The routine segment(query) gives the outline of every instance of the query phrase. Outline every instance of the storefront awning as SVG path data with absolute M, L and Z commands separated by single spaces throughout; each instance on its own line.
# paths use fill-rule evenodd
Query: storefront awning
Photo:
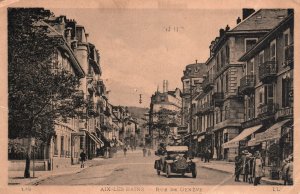
M 102 139 L 100 139 L 94 135 L 89 132 L 89 131 L 85 129 L 81 129 L 81 131 L 83 131 L 97 144 L 101 146 L 105 146 L 104 145 L 103 141 L 100 140 Z
M 233 139 L 227 142 L 222 145 L 224 149 L 225 148 L 237 148 L 239 145 L 239 141 L 243 140 L 243 139 L 252 134 L 256 131 L 262 127 L 262 125 L 258 125 L 256 126 L 244 129 L 240 134 Z
M 261 133 L 256 134 L 255 137 L 256 143 L 257 143 L 274 139 L 279 139 L 281 136 L 281 127 L 289 121 L 291 120 L 289 119 L 288 119 L 276 123 L 270 127 L 270 128 L 265 131 Z

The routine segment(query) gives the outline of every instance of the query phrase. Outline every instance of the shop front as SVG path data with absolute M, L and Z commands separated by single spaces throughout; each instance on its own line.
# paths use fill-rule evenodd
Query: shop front
M 237 156 L 242 150 L 246 149 L 247 145 L 247 141 L 246 140 L 250 135 L 255 133 L 257 131 L 263 126 L 261 125 L 258 125 L 244 129 L 241 133 L 231 140 L 223 144 L 222 145 L 222 146 L 224 150 L 224 155 L 226 155 L 226 159 L 229 161 L 234 161 L 235 156 Z
M 263 158 L 265 166 L 265 172 L 266 176 L 268 176 L 273 179 L 279 179 L 279 178 L 281 167 L 282 162 L 284 158 L 283 156 L 282 139 L 283 139 L 282 132 L 286 125 L 286 124 L 290 123 L 290 119 L 285 119 L 287 120 L 280 121 L 274 124 L 266 130 L 264 132 L 258 133 L 254 136 L 256 137 L 252 139 L 248 142 L 248 146 L 252 145 L 255 147 L 260 148 L 260 152 Z M 287 151 L 288 153 L 292 153 L 291 151 Z M 289 145 L 287 144 L 287 147 L 291 146 Z

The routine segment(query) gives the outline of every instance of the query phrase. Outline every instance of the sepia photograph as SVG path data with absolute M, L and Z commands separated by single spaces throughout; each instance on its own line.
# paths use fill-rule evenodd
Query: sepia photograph
M 37 187 L 52 186 L 110 186 L 98 188 L 98 192 L 145 192 L 144 186 L 155 186 L 155 192 L 206 193 L 200 186 L 243 188 L 262 188 L 266 186 L 274 188 L 293 188 L 297 182 L 294 170 L 294 84 L 294 34 L 294 23 L 295 5 L 276 6 L 272 7 L 240 5 L 231 9 L 219 7 L 215 9 L 188 4 L 181 1 L 158 0 L 149 2 L 155 5 L 144 8 L 130 6 L 131 1 L 95 1 L 87 3 L 89 7 L 74 6 L 70 2 L 64 6 L 50 4 L 27 4 L 23 0 L 2 6 L 5 11 L 6 25 L 7 59 L 6 70 L 3 76 L 7 78 L 7 94 L 2 94 L 7 100 L 7 132 L 4 138 L 6 142 L 1 152 L 7 160 L 7 182 L 6 187 L 11 188 L 20 186 L 28 192 Z M 109 6 L 103 2 L 112 2 L 113 6 Z

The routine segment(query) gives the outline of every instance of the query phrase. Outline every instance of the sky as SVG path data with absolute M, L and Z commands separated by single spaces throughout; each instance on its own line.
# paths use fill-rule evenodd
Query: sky
M 169 84 L 169 90 L 173 90 L 177 87 L 182 89 L 181 79 L 185 66 L 189 64 L 194 63 L 196 59 L 200 62 L 205 62 L 209 56 L 209 47 L 210 43 L 219 33 L 219 28 L 224 28 L 228 24 L 232 29 L 235 25 L 237 17 L 242 15 L 240 9 L 229 10 L 207 9 L 106 9 L 100 8 L 96 9 L 90 8 L 68 8 L 58 9 L 51 9 L 56 16 L 65 15 L 70 19 L 75 19 L 77 23 L 84 26 L 89 36 L 88 41 L 94 44 L 100 52 L 101 61 L 100 64 L 103 72 L 102 77 L 109 91 L 110 102 L 114 105 L 149 107 L 151 95 L 156 91 L 158 86 L 161 92 L 163 80 L 168 80 Z M 139 94 L 142 94 L 142 104 L 139 103 Z

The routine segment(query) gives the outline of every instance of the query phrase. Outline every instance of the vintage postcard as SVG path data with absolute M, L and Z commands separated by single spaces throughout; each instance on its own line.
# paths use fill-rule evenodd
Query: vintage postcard
M 145 1 L 130 0 L 124 1 L 107 0 L 75 1 L 5 1 L 0 1 L 1 33 L 2 94 L 1 99 L 1 165 L 3 174 L 1 178 L 1 193 L 77 193 L 86 192 L 99 193 L 187 193 L 205 194 L 210 193 L 299 193 L 298 152 L 297 111 L 297 51 L 299 44 L 299 1 L 195 1 L 167 0 Z

